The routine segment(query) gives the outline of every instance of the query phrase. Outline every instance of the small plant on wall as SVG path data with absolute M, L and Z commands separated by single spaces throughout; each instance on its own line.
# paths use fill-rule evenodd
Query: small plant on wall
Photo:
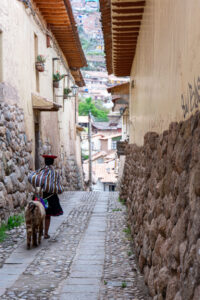
M 53 74 L 53 86 L 56 88 L 60 87 L 59 86 L 59 81 L 64 78 L 65 75 L 61 75 L 59 71 L 57 71 L 57 72 Z
M 67 99 L 68 95 L 73 91 L 69 88 L 64 88 L 64 99 Z
M 38 55 L 36 59 L 36 64 L 35 62 L 36 70 L 39 72 L 44 72 L 45 68 L 45 65 L 46 59 L 44 55 Z

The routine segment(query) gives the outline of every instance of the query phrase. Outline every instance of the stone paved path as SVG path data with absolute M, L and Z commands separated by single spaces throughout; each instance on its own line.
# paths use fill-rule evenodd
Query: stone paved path
M 52 218 L 51 231 L 50 229 L 51 240 L 43 240 L 40 247 L 27 251 L 25 241 L 18 245 L 8 257 L 0 270 L 0 299 L 26 299 L 30 300 L 49 299 L 53 300 L 64 299 L 74 300 L 78 299 L 82 300 L 125 299 L 145 300 L 150 299 L 142 277 L 138 271 L 134 256 L 131 251 L 129 237 L 127 236 L 126 221 L 126 210 L 117 200 L 119 194 L 105 192 L 101 193 L 95 192 L 76 192 L 72 193 L 68 192 L 63 195 L 61 200 L 64 211 L 64 215 L 57 218 Z

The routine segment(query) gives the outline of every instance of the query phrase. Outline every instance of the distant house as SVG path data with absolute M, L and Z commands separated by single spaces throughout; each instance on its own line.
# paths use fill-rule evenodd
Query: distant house
M 89 121 L 88 116 L 79 116 L 78 119 L 78 124 L 83 127 L 86 128 L 88 128 Z
M 100 139 L 104 136 L 100 134 L 96 134 L 91 137 L 92 148 L 92 155 L 97 153 L 97 152 L 101 151 L 101 143 Z M 82 154 L 87 156 L 88 154 L 89 156 L 89 148 L 88 133 L 84 132 L 83 132 L 81 136 L 81 144 Z
M 108 122 L 99 122 L 93 121 L 92 124 L 92 129 L 93 133 L 100 133 L 104 135 L 112 135 L 117 133 L 121 133 L 122 129 L 122 125 L 121 121 L 120 116 L 118 116 L 114 119 Z
M 121 133 L 116 134 L 112 135 L 111 135 L 100 138 L 101 144 L 101 148 L 103 151 L 116 150 L 117 148 L 117 141 L 120 141 L 122 137 Z
M 101 152 L 97 154 L 92 156 L 92 166 L 93 164 L 92 172 L 93 190 L 98 191 L 113 191 L 116 189 L 116 185 L 118 180 L 118 165 L 116 157 L 116 151 L 111 151 L 108 153 L 104 152 L 106 151 L 101 151 Z M 88 161 L 85 161 L 83 165 L 84 175 L 85 182 L 87 183 L 89 179 L 89 166 Z
M 107 89 L 108 92 L 111 93 L 112 97 L 113 106 L 112 110 L 115 112 L 120 112 L 120 113 L 122 120 L 122 140 L 125 140 L 129 138 L 129 96 L 130 82 L 126 82 L 126 83 L 116 85 Z

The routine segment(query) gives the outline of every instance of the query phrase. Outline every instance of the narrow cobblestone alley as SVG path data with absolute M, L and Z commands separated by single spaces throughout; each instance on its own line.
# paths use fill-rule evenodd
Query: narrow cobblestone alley
M 143 278 L 138 270 L 134 255 L 130 245 L 130 234 L 127 227 L 126 208 L 118 200 L 118 195 L 115 191 L 111 193 L 107 192 L 100 193 L 96 192 L 66 192 L 61 198 L 62 205 L 64 209 L 64 215 L 58 218 L 53 218 L 50 233 L 51 237 L 50 240 L 43 240 L 41 246 L 30 250 L 26 250 L 25 229 L 21 237 L 17 237 L 17 232 L 10 240 L 10 245 L 4 243 L 0 247 L 0 254 L 7 252 L 7 257 L 5 256 L 0 269 L 0 299 L 26 299 L 30 300 L 37 299 L 50 299 L 54 300 L 61 299 L 81 300 L 110 299 L 130 299 L 134 300 L 149 299 L 148 292 L 144 284 Z

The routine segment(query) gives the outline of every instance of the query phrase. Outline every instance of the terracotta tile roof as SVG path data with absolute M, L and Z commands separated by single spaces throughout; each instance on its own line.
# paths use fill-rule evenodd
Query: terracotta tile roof
M 109 122 L 94 122 L 92 123 L 92 127 L 93 127 L 99 130 L 114 130 L 121 129 L 122 127 L 121 121 L 119 120 L 120 121 L 112 122 L 113 121 Z
M 107 136 L 100 138 L 102 140 L 112 139 L 113 138 L 122 136 L 122 134 L 120 133 L 116 134 L 115 134 Z
M 102 182 L 105 183 L 116 183 L 118 179 L 118 174 L 117 174 L 110 168 L 109 168 L 108 164 L 104 164 L 106 163 L 102 164 L 97 164 L 93 165 L 93 169 L 92 167 L 93 173 L 92 175 L 93 179 L 93 183 L 96 183 L 98 179 Z M 88 171 L 89 165 L 88 163 L 84 163 L 83 166 L 83 168 L 85 176 L 85 181 L 88 181 Z
M 140 29 L 145 4 L 147 0 L 100 0 L 100 8 L 102 16 L 102 26 L 104 38 L 106 58 L 106 62 L 107 68 L 109 74 L 113 73 L 117 76 L 129 76 L 131 70 L 132 64 L 136 49 L 137 41 Z
M 104 151 L 101 151 L 93 155 L 92 156 L 92 161 L 93 161 L 101 157 L 103 157 L 107 155 L 108 154 Z
M 92 161 L 94 161 L 100 158 L 101 157 L 105 157 L 107 154 L 107 152 L 103 151 L 99 151 L 101 152 L 98 152 L 92 155 Z M 83 162 L 86 163 L 89 161 L 89 160 L 88 159 Z
M 87 65 L 86 59 L 81 45 L 77 29 L 77 26 L 73 14 L 71 6 L 70 0 L 33 0 L 39 10 L 45 21 L 48 28 L 54 35 L 57 41 L 67 60 L 70 69 L 75 72 L 76 70 L 77 74 L 73 74 L 77 85 L 82 86 L 84 85 L 84 81 L 81 73 L 79 69 Z

